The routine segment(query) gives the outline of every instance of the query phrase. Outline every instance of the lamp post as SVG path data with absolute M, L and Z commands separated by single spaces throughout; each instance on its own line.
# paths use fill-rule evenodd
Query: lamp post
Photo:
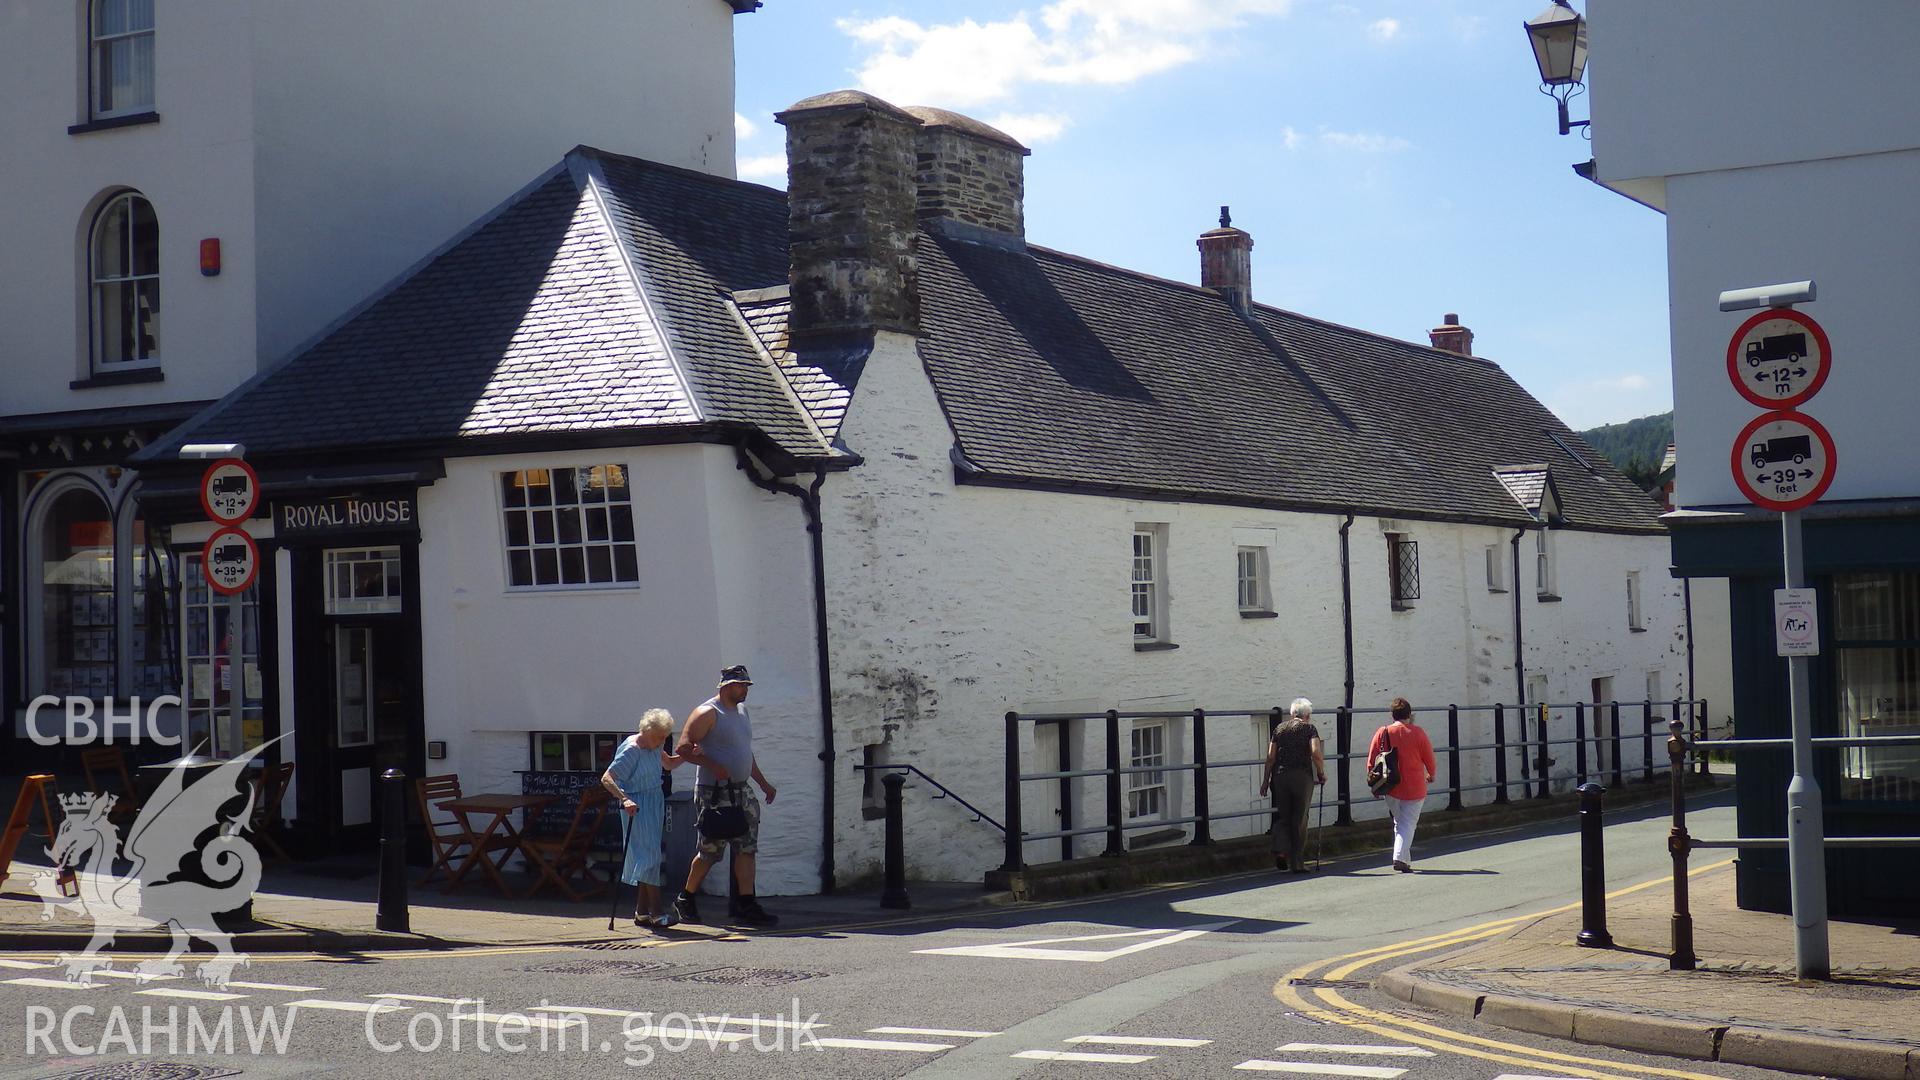
M 1587 127 L 1590 121 L 1569 121 L 1568 98 L 1581 91 L 1588 50 L 1586 19 L 1569 6 L 1568 0 L 1554 0 L 1547 9 L 1523 24 L 1531 44 L 1541 80 L 1541 92 L 1556 99 L 1560 134 L 1566 135 L 1575 127 Z

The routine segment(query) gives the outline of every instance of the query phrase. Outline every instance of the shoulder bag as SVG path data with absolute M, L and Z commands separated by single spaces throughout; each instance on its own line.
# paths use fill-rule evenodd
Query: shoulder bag
M 1399 784 L 1400 776 L 1400 769 L 1397 749 L 1392 745 L 1390 735 L 1386 734 L 1387 729 L 1383 727 L 1380 732 L 1387 743 L 1386 748 L 1367 770 L 1367 785 L 1374 796 L 1383 797 Z

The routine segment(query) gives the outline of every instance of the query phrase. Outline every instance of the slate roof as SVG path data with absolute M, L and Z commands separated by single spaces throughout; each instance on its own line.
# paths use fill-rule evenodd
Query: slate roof
M 780 192 L 582 149 L 286 360 L 256 377 L 137 456 L 142 461 L 168 460 L 185 441 L 238 441 L 256 456 L 428 447 L 458 455 L 462 442 L 493 436 L 590 435 L 646 429 L 695 429 L 718 422 L 756 433 L 776 450 L 801 459 L 830 456 L 828 446 L 741 324 L 726 313 L 729 292 L 785 280 L 785 201 Z M 757 236 L 759 243 L 736 243 L 737 235 Z
M 1494 364 L 1260 305 L 1244 316 L 1214 292 L 1031 245 L 1022 250 L 926 232 L 918 238 L 924 365 L 955 434 L 963 480 L 1058 489 L 1521 526 L 1532 522 L 1528 493 L 1494 471 L 1530 462 L 1549 472 L 1566 526 L 1617 531 L 1662 532 L 1654 504 Z M 849 403 L 856 396 L 865 353 L 845 345 L 794 353 L 786 338 L 786 209 L 784 192 L 584 148 L 296 356 L 257 378 L 140 456 L 167 459 L 180 441 L 244 441 L 253 453 L 425 443 L 454 456 L 465 438 L 659 429 L 660 437 L 692 437 L 718 423 L 752 434 L 796 467 L 810 461 L 854 461 L 862 446 L 836 447 Z

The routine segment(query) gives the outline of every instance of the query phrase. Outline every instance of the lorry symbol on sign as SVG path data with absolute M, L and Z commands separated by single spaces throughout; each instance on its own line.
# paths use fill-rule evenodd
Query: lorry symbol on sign
M 1760 468 L 1772 463 L 1791 460 L 1796 465 L 1804 462 L 1812 455 L 1811 438 L 1808 434 L 1793 436 L 1783 436 L 1752 444 L 1751 459 L 1754 466 Z
M 248 477 L 244 474 L 231 474 L 217 477 L 212 483 L 212 495 L 243 495 L 248 489 Z
M 247 545 L 243 542 L 230 542 L 215 548 L 213 555 L 214 561 L 219 564 L 244 564 L 248 559 L 248 552 Z
M 1756 367 L 1763 363 L 1781 360 L 1798 361 L 1807 354 L 1807 338 L 1805 333 L 1791 333 L 1787 334 L 1765 336 L 1761 340 L 1747 343 L 1745 350 L 1745 361 L 1751 367 Z

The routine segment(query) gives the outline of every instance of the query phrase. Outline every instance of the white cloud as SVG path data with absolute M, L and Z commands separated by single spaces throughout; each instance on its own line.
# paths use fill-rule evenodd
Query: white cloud
M 1367 28 L 1368 35 L 1377 41 L 1383 42 L 1392 40 L 1398 37 L 1402 28 L 1400 21 L 1390 17 L 1385 17 L 1372 22 Z
M 1297 150 L 1306 138 L 1292 126 L 1285 126 L 1282 132 L 1282 142 L 1285 149 L 1289 151 Z
M 1602 390 L 1637 391 L 1648 389 L 1651 385 L 1651 381 L 1645 376 L 1640 374 L 1628 374 L 1616 378 L 1595 380 L 1592 384 L 1593 388 Z
M 987 124 L 1005 132 L 1024 144 L 1032 146 L 1051 141 L 1059 137 L 1071 121 L 1069 117 L 1058 113 L 1002 113 L 985 120 Z
M 734 124 L 737 139 L 743 141 L 751 138 L 758 132 L 758 126 L 751 120 L 742 114 L 736 112 L 734 116 Z
M 775 153 L 738 158 L 737 173 L 741 179 L 778 181 L 784 183 L 787 173 L 787 160 L 784 151 Z
M 860 87 L 897 104 L 933 104 L 962 108 L 1011 100 L 1029 85 L 1123 85 L 1195 60 L 1214 36 L 1251 18 L 1283 14 L 1292 0 L 1056 0 L 1040 9 L 1037 18 L 1023 12 L 1005 20 L 981 22 L 971 19 L 929 24 L 895 16 L 868 20 L 842 19 L 840 29 L 870 50 L 856 71 Z
M 1486 27 L 1486 19 L 1478 15 L 1456 17 L 1452 24 L 1455 35 L 1463 42 L 1472 42 L 1484 36 Z
M 1359 132 L 1346 132 L 1322 130 L 1317 136 L 1321 144 L 1335 149 L 1366 153 L 1393 153 L 1409 149 L 1412 144 L 1404 138 L 1373 133 Z

